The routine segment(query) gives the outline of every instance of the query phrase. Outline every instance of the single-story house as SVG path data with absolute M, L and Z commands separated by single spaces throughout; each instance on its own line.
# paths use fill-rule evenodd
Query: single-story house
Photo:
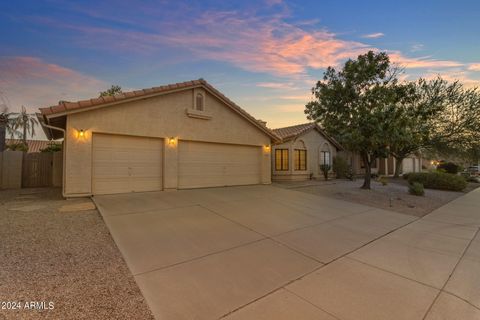
M 272 146 L 272 180 L 304 180 L 312 178 L 318 178 L 323 179 L 324 176 L 320 166 L 324 164 L 332 166 L 332 162 L 337 153 L 343 149 L 334 139 L 330 137 L 315 123 L 307 123 L 298 125 L 281 128 L 273 129 L 273 132 L 283 140 L 277 143 Z
M 204 80 L 191 81 L 75 102 L 60 101 L 58 105 L 41 109 L 38 115 L 48 139 L 58 139 L 64 137 L 64 170 L 63 193 L 65 197 L 86 196 L 101 194 L 183 189 L 191 188 L 271 183 L 271 143 L 280 140 L 278 136 Z
M 390 156 L 387 158 L 378 158 L 373 161 L 371 169 L 372 174 L 375 174 L 385 176 L 393 176 L 395 171 L 396 161 L 394 157 Z M 401 173 L 422 172 L 422 158 L 416 155 L 411 155 L 402 161 Z M 347 158 L 347 162 L 351 165 L 353 173 L 359 175 L 365 174 L 365 167 L 364 162 L 361 156 L 356 153 L 346 152 L 343 156 Z

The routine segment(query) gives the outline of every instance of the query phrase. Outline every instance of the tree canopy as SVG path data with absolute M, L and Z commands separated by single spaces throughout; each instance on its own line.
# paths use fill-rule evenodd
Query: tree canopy
M 105 91 L 100 92 L 100 97 L 107 96 L 112 96 L 119 93 L 122 93 L 122 88 L 120 86 L 116 85 L 112 85 L 110 88 Z
M 394 106 L 401 102 L 407 96 L 406 92 L 412 88 L 398 84 L 398 78 L 399 68 L 392 66 L 386 53 L 376 53 L 370 50 L 367 54 L 358 56 L 357 60 L 348 60 L 342 70 L 338 71 L 331 67 L 326 70 L 322 81 L 318 81 L 312 92 L 316 99 L 306 105 L 305 113 L 308 119 L 319 122 L 326 132 L 336 138 L 347 150 L 359 153 L 364 162 L 366 170 L 365 180 L 362 188 L 370 189 L 370 182 L 371 164 L 376 158 L 387 156 L 388 150 L 389 118 L 395 111 Z

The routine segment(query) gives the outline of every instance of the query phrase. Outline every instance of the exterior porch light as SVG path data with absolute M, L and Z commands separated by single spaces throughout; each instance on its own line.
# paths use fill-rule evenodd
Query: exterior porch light
M 86 135 L 86 133 L 84 129 L 78 129 L 80 130 L 75 130 L 75 135 L 78 140 L 82 140 L 85 139 Z
M 176 139 L 174 137 L 170 137 L 169 139 L 168 137 L 168 144 L 172 146 L 174 146 L 176 142 Z
M 270 151 L 270 145 L 265 145 L 264 148 L 265 151 L 268 152 Z

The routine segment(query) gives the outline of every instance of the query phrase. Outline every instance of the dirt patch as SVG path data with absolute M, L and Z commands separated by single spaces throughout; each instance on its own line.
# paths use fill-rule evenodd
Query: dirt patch
M 52 301 L 54 309 L 41 311 L 35 310 L 0 310 L 0 319 L 153 319 L 149 309 L 120 253 L 113 241 L 100 215 L 87 200 L 83 199 L 65 201 L 61 199 L 60 189 L 31 189 L 27 191 L 0 191 L 0 301 L 20 302 L 22 308 L 26 302 L 44 302 L 47 308 Z M 68 210 L 58 211 L 66 206 Z
M 384 186 L 380 183 L 376 181 L 372 181 L 371 190 L 359 189 L 363 183 L 363 179 L 358 179 L 354 181 L 340 180 L 308 182 L 310 183 L 300 182 L 276 183 L 277 187 L 278 186 L 308 193 L 320 195 L 371 206 L 403 213 L 420 217 L 425 215 L 451 201 L 480 186 L 480 184 L 470 183 L 464 192 L 455 192 L 429 189 L 425 189 L 425 196 L 421 197 L 408 194 L 408 184 L 404 179 L 388 179 L 388 184 Z

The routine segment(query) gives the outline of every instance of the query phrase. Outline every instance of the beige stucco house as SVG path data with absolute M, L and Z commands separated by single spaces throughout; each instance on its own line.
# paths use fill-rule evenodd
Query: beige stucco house
M 314 178 L 319 179 L 323 179 L 323 174 L 320 168 L 321 164 L 327 164 L 331 166 L 333 159 L 342 148 L 335 140 L 330 137 L 315 123 L 307 123 L 298 125 L 275 129 L 272 130 L 276 134 L 283 140 L 273 145 L 272 150 L 272 180 L 304 180 Z
M 269 184 L 271 180 L 271 143 L 280 140 L 277 135 L 230 100 L 204 80 L 186 82 L 75 102 L 61 102 L 55 106 L 40 109 L 39 118 L 49 139 L 64 138 L 64 170 L 63 193 L 65 197 L 86 196 L 97 194 L 119 193 L 252 184 Z
M 371 170 L 372 174 L 384 176 L 393 176 L 395 171 L 396 161 L 394 157 L 390 156 L 387 158 L 378 158 L 373 162 Z M 422 172 L 422 157 L 415 155 L 410 155 L 408 158 L 403 159 L 401 169 L 402 174 L 414 172 Z M 356 153 L 346 152 L 341 155 L 345 157 L 352 168 L 352 172 L 357 175 L 361 175 L 365 174 L 365 168 L 364 163 L 360 155 Z

